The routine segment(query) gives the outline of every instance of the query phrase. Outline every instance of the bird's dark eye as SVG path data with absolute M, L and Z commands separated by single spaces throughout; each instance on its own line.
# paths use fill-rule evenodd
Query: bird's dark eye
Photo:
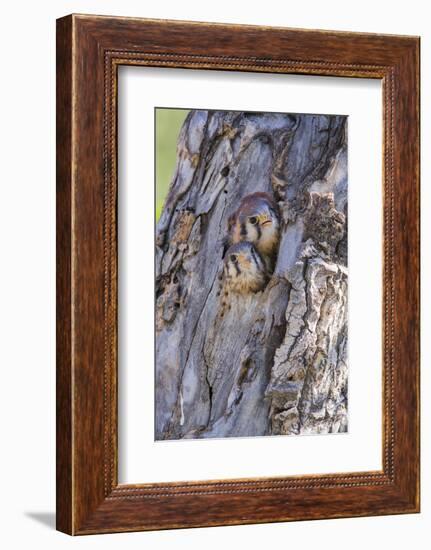
M 249 220 L 252 225 L 256 225 L 258 221 L 258 218 L 254 216 L 253 216 L 249 218 Z
M 230 256 L 230 260 L 233 262 L 235 262 L 237 259 L 237 255 L 235 254 L 231 254 Z

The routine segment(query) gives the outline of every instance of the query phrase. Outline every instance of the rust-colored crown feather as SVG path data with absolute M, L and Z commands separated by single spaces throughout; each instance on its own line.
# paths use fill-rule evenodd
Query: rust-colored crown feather
M 254 244 L 258 252 L 264 259 L 267 265 L 268 269 L 272 270 L 277 252 L 279 240 L 279 213 L 277 205 L 273 199 L 269 194 L 262 192 L 255 192 L 244 197 L 241 202 L 237 210 L 229 217 L 228 224 L 228 241 L 230 245 L 242 242 L 249 242 Z

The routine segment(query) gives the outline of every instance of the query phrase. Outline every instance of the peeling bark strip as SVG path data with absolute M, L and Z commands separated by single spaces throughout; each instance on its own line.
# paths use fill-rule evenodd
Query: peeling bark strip
M 157 229 L 156 240 L 156 439 L 168 439 L 342 432 L 347 430 L 347 119 L 341 116 L 256 113 L 215 111 L 191 111 L 182 128 L 177 145 L 177 166 Z M 224 296 L 220 291 L 229 218 L 245 196 L 258 191 L 268 193 L 278 203 L 281 221 L 279 247 L 275 269 L 267 285 L 259 292 Z

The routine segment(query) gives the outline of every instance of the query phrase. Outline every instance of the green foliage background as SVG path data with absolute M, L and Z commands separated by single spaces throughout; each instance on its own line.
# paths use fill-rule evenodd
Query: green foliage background
M 161 213 L 166 195 L 175 169 L 176 161 L 176 149 L 177 141 L 181 127 L 189 111 L 185 109 L 175 109 L 157 108 L 155 113 L 156 151 L 156 221 L 158 221 Z

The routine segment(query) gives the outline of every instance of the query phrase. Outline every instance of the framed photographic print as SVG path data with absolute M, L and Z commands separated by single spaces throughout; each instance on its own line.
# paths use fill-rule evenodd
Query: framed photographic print
M 70 534 L 82 534 L 419 512 L 419 39 L 414 37 L 123 18 L 71 15 L 57 21 L 57 529 Z

